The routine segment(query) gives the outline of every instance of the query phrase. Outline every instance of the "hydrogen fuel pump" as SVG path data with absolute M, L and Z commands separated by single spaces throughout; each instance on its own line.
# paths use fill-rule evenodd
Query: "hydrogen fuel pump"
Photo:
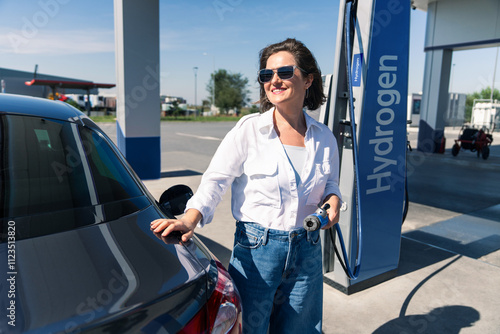
M 330 128 L 337 138 L 340 160 L 340 189 L 343 201 L 337 229 L 322 230 L 324 281 L 347 294 L 356 292 L 396 276 L 399 259 L 401 234 L 405 199 L 406 157 L 407 134 L 406 129 L 409 46 L 410 1 L 388 0 L 341 1 L 340 4 L 333 75 L 324 77 L 324 88 L 328 99 L 320 112 L 320 120 Z

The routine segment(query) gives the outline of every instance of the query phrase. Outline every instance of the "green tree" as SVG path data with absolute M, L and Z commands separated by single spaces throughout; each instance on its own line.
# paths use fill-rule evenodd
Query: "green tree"
M 241 73 L 230 73 L 224 69 L 220 69 L 211 75 L 211 79 L 207 86 L 207 90 L 209 93 L 211 102 L 213 103 L 212 99 L 213 95 L 214 83 L 215 81 L 215 105 L 227 114 L 231 108 L 238 111 L 250 101 L 248 97 L 249 91 L 247 87 L 248 83 L 248 79 L 244 77 Z
M 488 99 L 488 101 L 491 97 L 491 87 L 486 87 L 479 92 L 475 92 L 471 94 L 468 94 L 466 99 L 465 116 L 465 121 L 470 123 L 471 117 L 473 104 L 475 99 Z M 498 89 L 494 89 L 493 94 L 493 100 L 500 100 L 500 93 Z

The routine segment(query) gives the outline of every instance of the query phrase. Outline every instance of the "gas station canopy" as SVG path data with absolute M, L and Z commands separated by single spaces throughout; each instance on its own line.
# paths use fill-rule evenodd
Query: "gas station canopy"
M 53 89 L 57 87 L 59 88 L 78 89 L 88 90 L 96 88 L 111 88 L 115 87 L 115 84 L 96 83 L 88 81 L 71 81 L 53 80 L 37 79 L 33 79 L 30 81 L 26 81 L 25 84 L 29 86 L 34 86 L 38 85 L 45 86 L 49 86 Z

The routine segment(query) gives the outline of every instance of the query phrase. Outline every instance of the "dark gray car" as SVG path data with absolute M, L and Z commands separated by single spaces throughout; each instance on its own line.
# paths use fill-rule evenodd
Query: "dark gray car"
M 35 333 L 83 332 L 134 333 L 237 333 L 241 331 L 241 310 L 238 293 L 225 269 L 196 237 L 187 243 L 182 243 L 178 235 L 162 239 L 148 228 L 151 220 L 178 215 L 190 194 L 188 187 L 176 187 L 165 193 L 163 203 L 157 203 L 140 181 L 116 147 L 94 122 L 76 109 L 62 102 L 0 93 L 0 271 L 0 308 L 7 313 L 0 320 L 0 333 L 22 332 Z

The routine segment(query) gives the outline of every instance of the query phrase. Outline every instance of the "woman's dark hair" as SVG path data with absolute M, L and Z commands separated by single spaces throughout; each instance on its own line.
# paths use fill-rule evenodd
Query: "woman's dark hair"
M 300 69 L 303 76 L 311 74 L 313 75 L 313 81 L 304 100 L 303 107 L 306 107 L 310 110 L 315 110 L 322 104 L 325 102 L 326 98 L 323 92 L 321 72 L 315 58 L 308 48 L 301 42 L 293 38 L 289 38 L 281 42 L 269 45 L 260 51 L 259 55 L 260 59 L 259 70 L 266 68 L 268 58 L 274 54 L 282 51 L 286 51 L 292 54 L 295 60 L 296 64 Z M 273 107 L 273 104 L 268 99 L 264 89 L 264 85 L 260 83 L 260 111 L 266 111 Z

